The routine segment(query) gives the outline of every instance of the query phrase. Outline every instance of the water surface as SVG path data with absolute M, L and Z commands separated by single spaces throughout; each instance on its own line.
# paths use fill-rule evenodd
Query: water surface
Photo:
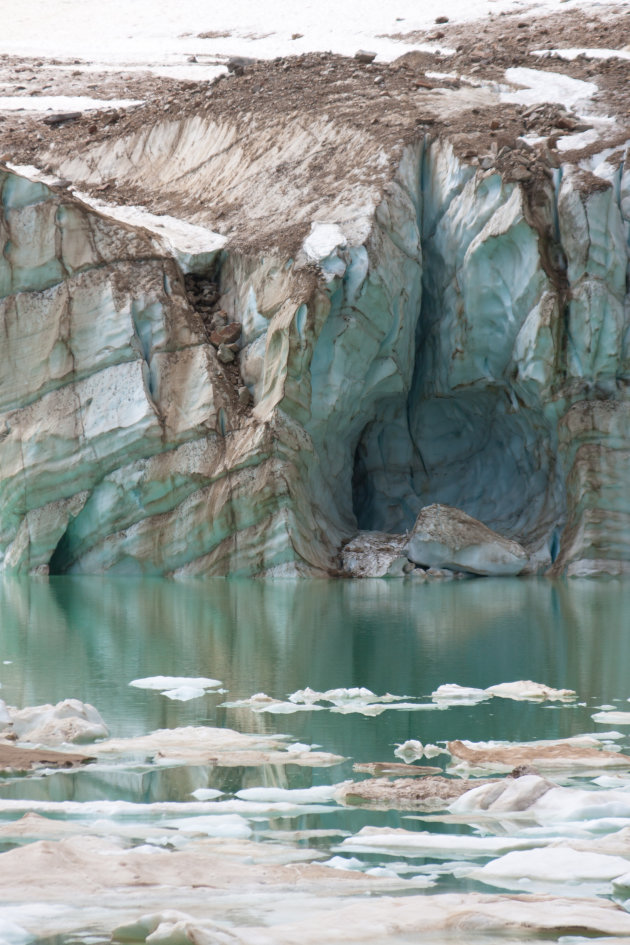
M 0 581 L 0 695 L 10 705 L 27 706 L 74 697 L 97 706 L 114 736 L 130 736 L 182 725 L 226 726 L 244 732 L 277 733 L 346 757 L 345 764 L 329 768 L 242 769 L 177 780 L 157 772 L 123 773 L 80 771 L 0 780 L 0 799 L 69 799 L 190 800 L 191 784 L 214 784 L 231 794 L 243 786 L 273 784 L 292 788 L 336 782 L 352 776 L 352 762 L 393 761 L 395 745 L 413 737 L 430 744 L 456 739 L 515 741 L 564 737 L 600 729 L 590 716 L 602 703 L 630 709 L 630 662 L 630 584 L 617 581 L 477 580 L 416 585 L 410 581 L 247 581 L 217 580 L 177 583 L 155 579 L 61 578 Z M 316 690 L 361 686 L 426 702 L 441 683 L 452 682 L 482 688 L 519 678 L 577 691 L 576 703 L 521 703 L 503 699 L 433 711 L 387 711 L 375 718 L 318 711 L 278 716 L 222 707 L 221 702 L 246 698 L 260 691 L 279 699 L 308 686 Z M 329 827 L 354 833 L 367 823 L 435 831 L 453 830 L 452 825 L 419 823 L 396 812 L 338 809 L 295 819 L 255 821 L 255 836 L 268 843 L 270 826 L 275 831 Z M 220 679 L 226 690 L 186 702 L 172 701 L 157 692 L 129 687 L 131 679 L 155 675 L 206 676 Z M 441 877 L 438 888 L 471 888 L 469 882 Z M 335 840 L 316 842 L 334 853 Z M 630 743 L 625 734 L 617 743 L 625 750 Z M 419 871 L 427 868 L 426 860 L 416 862 Z M 0 812 L 0 820 L 18 815 Z

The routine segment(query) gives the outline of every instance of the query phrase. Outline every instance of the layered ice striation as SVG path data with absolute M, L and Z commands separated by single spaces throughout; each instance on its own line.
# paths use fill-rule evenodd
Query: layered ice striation
M 406 145 L 381 194 L 341 191 L 326 220 L 321 208 L 300 253 L 254 252 L 217 240 L 201 260 L 178 252 L 154 230 L 95 208 L 65 190 L 0 167 L 0 306 L 5 342 L 0 367 L 0 568 L 9 572 L 292 575 L 336 572 L 340 547 L 363 530 L 401 535 L 412 527 L 421 509 L 436 502 L 457 508 L 526 548 L 530 569 L 575 575 L 630 571 L 630 504 L 625 487 L 630 471 L 628 375 L 630 182 L 624 154 L 586 169 L 571 164 L 526 185 L 465 163 L 446 140 L 425 135 Z M 224 364 L 185 288 L 183 267 L 218 283 L 220 307 L 242 328 L 236 364 Z M 132 180 L 148 157 L 147 143 L 129 142 L 110 153 L 64 169 L 91 182 L 117 175 Z M 217 144 L 208 178 L 220 186 L 228 171 Z M 155 159 L 150 172 L 171 175 L 165 160 Z M 248 388 L 251 407 L 236 392 Z

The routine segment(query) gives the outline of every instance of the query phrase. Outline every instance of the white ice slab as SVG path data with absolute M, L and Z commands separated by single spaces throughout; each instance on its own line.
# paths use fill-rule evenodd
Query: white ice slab
M 497 886 L 519 887 L 526 889 L 533 884 L 544 884 L 549 887 L 582 883 L 606 883 L 628 872 L 629 861 L 621 857 L 580 851 L 571 848 L 548 847 L 541 849 L 511 852 L 471 872 L 469 876 L 482 882 Z
M 155 676 L 136 679 L 130 682 L 129 685 L 137 688 L 155 690 L 162 692 L 180 687 L 194 687 L 202 690 L 220 687 L 222 684 L 220 680 L 203 677 L 185 677 L 163 676 Z
M 340 785 L 324 785 L 301 789 L 287 789 L 267 787 L 249 788 L 238 791 L 236 796 L 243 800 L 259 802 L 289 802 L 300 805 L 313 803 L 321 804 L 332 800 Z
M 591 717 L 597 724 L 614 725 L 630 725 L 630 712 L 618 711 L 604 711 L 595 713 Z

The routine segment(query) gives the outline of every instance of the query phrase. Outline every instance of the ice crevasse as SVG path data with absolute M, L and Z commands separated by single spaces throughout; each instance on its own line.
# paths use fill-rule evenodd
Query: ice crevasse
M 377 200 L 367 193 L 362 215 L 337 207 L 316 219 L 299 253 L 245 250 L 220 240 L 208 251 L 178 252 L 147 225 L 121 220 L 68 190 L 0 164 L 0 322 L 4 331 L 0 364 L 0 569 L 9 572 L 246 575 L 337 574 L 341 547 L 362 532 L 385 532 L 399 551 L 420 510 L 433 503 L 454 506 L 526 549 L 529 571 L 576 575 L 630 573 L 630 428 L 629 273 L 630 175 L 624 158 L 592 161 L 590 169 L 567 164 L 528 184 L 466 163 L 446 138 L 421 133 L 402 150 Z M 183 278 L 188 271 L 218 286 L 219 306 L 241 330 L 235 364 L 221 360 Z M 135 173 L 129 154 L 149 160 L 138 144 L 108 158 L 123 176 Z M 70 167 L 72 179 L 99 179 L 97 159 Z

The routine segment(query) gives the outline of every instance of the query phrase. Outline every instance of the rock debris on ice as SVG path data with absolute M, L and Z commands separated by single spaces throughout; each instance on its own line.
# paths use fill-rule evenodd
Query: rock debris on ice
M 519 766 L 532 766 L 549 770 L 568 770 L 630 767 L 630 756 L 614 751 L 605 750 L 600 741 L 593 737 L 579 736 L 563 740 L 515 743 L 505 742 L 472 742 L 465 740 L 450 741 L 447 746 L 454 764 L 475 771 L 508 772 Z

